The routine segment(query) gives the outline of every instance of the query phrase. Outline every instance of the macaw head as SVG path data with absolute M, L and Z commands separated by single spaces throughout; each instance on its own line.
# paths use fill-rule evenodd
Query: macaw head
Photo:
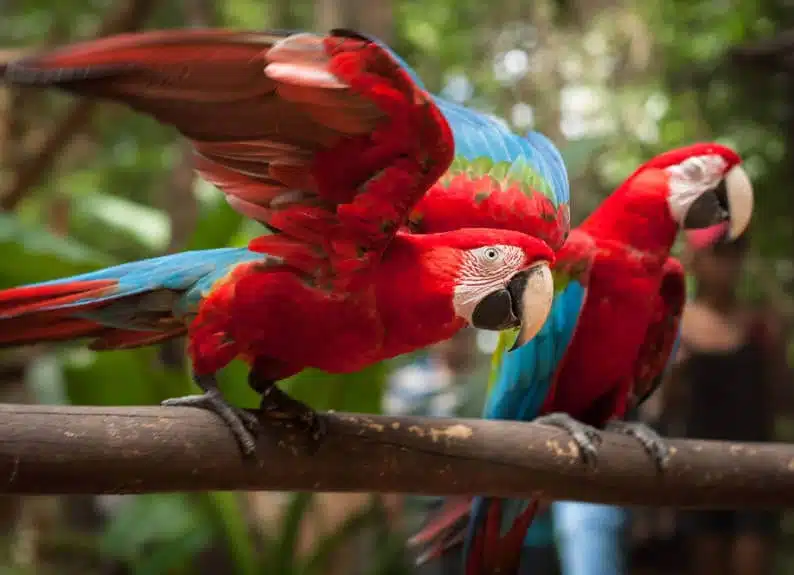
M 731 149 L 715 143 L 701 143 L 670 151 L 660 155 L 644 166 L 663 170 L 666 176 L 666 200 L 671 217 L 686 233 L 688 241 L 695 247 L 705 247 L 724 239 L 733 240 L 743 233 L 749 224 L 752 214 L 754 197 L 751 183 L 741 164 L 741 158 Z
M 753 203 L 753 188 L 741 164 L 740 158 L 733 150 L 715 143 L 700 143 L 671 150 L 655 157 L 638 168 L 581 226 L 604 236 L 629 243 L 640 249 L 656 249 L 667 255 L 679 230 L 683 229 L 692 247 L 705 247 L 724 239 L 735 239 L 746 229 L 751 218 Z
M 447 285 L 455 315 L 472 326 L 481 329 L 498 331 L 518 328 L 514 347 L 519 347 L 531 339 L 541 328 L 550 312 L 553 295 L 553 281 L 550 267 L 554 261 L 553 251 L 544 241 L 522 233 L 504 230 L 470 228 L 434 234 L 412 236 L 432 244 L 425 261 L 434 274 L 441 274 L 443 278 L 440 283 Z

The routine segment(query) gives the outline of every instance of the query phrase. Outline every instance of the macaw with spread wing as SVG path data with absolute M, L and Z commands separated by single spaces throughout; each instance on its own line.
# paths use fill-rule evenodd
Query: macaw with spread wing
M 8 64 L 3 80 L 12 84 L 58 88 L 80 95 L 119 101 L 181 131 L 195 146 L 197 172 L 224 192 L 231 207 L 267 226 L 273 232 L 253 239 L 248 246 L 182 253 L 126 264 L 88 274 L 0 291 L 0 346 L 88 338 L 93 349 L 118 349 L 147 345 L 186 334 L 195 381 L 204 394 L 166 400 L 164 405 L 201 407 L 215 412 L 230 427 L 245 454 L 254 453 L 258 418 L 225 402 L 213 375 L 236 357 L 250 363 L 249 384 L 262 395 L 261 412 L 295 419 L 319 439 L 324 424 L 312 409 L 288 396 L 274 384 L 308 367 L 343 373 L 447 339 L 466 324 L 489 330 L 520 328 L 515 345 L 528 341 L 545 321 L 551 304 L 553 285 L 549 267 L 569 230 L 569 193 L 567 175 L 559 153 L 543 135 L 516 136 L 495 119 L 430 95 L 407 65 L 382 44 L 353 32 L 337 29 L 326 34 L 216 30 L 169 30 L 114 36 L 72 45 Z
M 679 262 L 669 255 L 680 227 L 685 229 L 689 242 L 700 247 L 739 236 L 749 224 L 753 203 L 752 186 L 735 152 L 715 143 L 702 143 L 673 150 L 658 156 L 641 166 L 577 228 L 573 229 L 556 258 L 553 274 L 559 293 L 555 296 L 548 319 L 532 341 L 506 354 L 484 410 L 485 418 L 530 421 L 556 426 L 570 433 L 586 462 L 595 463 L 600 428 L 634 436 L 662 469 L 670 453 L 662 439 L 649 426 L 623 420 L 627 410 L 640 404 L 655 390 L 672 358 L 685 298 L 685 275 Z M 412 540 L 413 545 L 430 545 L 419 561 L 424 562 L 463 542 L 466 575 L 514 574 L 519 568 L 521 547 L 541 501 L 477 497 L 472 500 L 452 497 Z

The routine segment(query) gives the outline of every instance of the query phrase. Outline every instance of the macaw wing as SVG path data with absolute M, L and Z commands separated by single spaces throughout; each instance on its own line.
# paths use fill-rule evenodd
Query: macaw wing
M 530 132 L 525 138 L 513 133 L 497 119 L 435 96 L 435 102 L 452 130 L 455 147 L 455 158 L 447 171 L 419 202 L 410 215 L 409 226 L 415 233 L 431 233 L 466 227 L 495 227 L 522 232 L 542 239 L 555 250 L 560 248 L 570 230 L 570 193 L 567 173 L 562 157 L 553 143 L 540 133 Z
M 656 390 L 671 367 L 680 341 L 680 324 L 686 299 L 685 271 L 677 259 L 671 257 L 666 260 L 663 269 L 663 275 L 656 303 L 656 311 L 654 319 L 649 326 L 636 363 L 633 393 L 633 406 L 640 405 Z
M 556 292 L 549 316 L 541 329 L 535 337 L 523 346 L 509 353 L 505 354 L 499 374 L 487 400 L 483 416 L 490 419 L 502 419 L 528 421 L 538 416 L 542 405 L 553 388 L 556 373 L 574 334 L 581 310 L 585 302 L 589 274 L 595 253 L 595 244 L 590 236 L 578 230 L 573 230 L 562 248 L 556 255 L 557 259 L 553 270 Z
M 429 94 L 414 82 L 415 75 L 383 45 L 351 32 L 337 30 L 324 34 L 191 29 L 127 34 L 80 43 L 8 64 L 4 79 L 13 83 L 58 87 L 74 93 L 118 101 L 175 127 L 192 141 L 197 153 L 196 170 L 221 189 L 234 209 L 265 224 L 276 233 L 253 239 L 249 249 L 281 257 L 286 264 L 299 269 L 318 284 L 343 289 L 361 272 L 375 264 L 420 197 L 445 172 L 453 158 L 453 141 L 447 122 Z
M 201 302 L 217 283 L 222 282 L 240 266 L 268 264 L 269 256 L 240 248 L 220 248 L 208 250 L 182 252 L 123 264 L 75 276 L 21 286 L 0 291 L 0 348 L 39 341 L 57 341 L 82 338 L 91 338 L 90 349 L 118 349 L 151 344 L 184 334 L 189 320 L 197 312 Z

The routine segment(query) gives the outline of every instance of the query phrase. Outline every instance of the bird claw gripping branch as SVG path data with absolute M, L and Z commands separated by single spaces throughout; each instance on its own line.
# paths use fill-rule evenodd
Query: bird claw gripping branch
M 736 152 L 715 143 L 701 143 L 665 152 L 641 166 L 577 228 L 573 229 L 557 252 L 553 271 L 556 291 L 549 316 L 531 342 L 505 354 L 484 411 L 485 418 L 530 421 L 551 425 L 569 432 L 587 466 L 595 466 L 602 428 L 631 436 L 641 444 L 659 470 L 665 469 L 670 457 L 670 447 L 651 429 L 639 423 L 622 421 L 628 408 L 642 403 L 660 383 L 674 356 L 686 293 L 683 267 L 669 254 L 679 229 L 683 229 L 691 243 L 700 247 L 739 236 L 750 223 L 754 193 Z M 542 524 L 529 525 L 538 497 L 528 500 L 476 497 L 472 501 L 448 500 L 442 511 L 413 538 L 417 544 L 432 546 L 422 557 L 434 557 L 462 541 L 466 575 L 514 574 L 519 567 L 521 550 L 529 529 L 544 529 Z M 459 526 L 468 514 L 468 526 L 464 533 Z

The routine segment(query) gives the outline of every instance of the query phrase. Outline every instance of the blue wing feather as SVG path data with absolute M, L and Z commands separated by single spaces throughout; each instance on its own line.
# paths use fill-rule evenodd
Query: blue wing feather
M 64 284 L 79 281 L 104 280 L 114 280 L 118 282 L 114 292 L 100 297 L 86 298 L 69 303 L 53 306 L 63 309 L 80 306 L 87 303 L 108 301 L 159 289 L 167 289 L 184 292 L 181 302 L 183 309 L 179 310 L 184 313 L 194 309 L 216 281 L 225 276 L 235 266 L 244 262 L 265 261 L 270 257 L 265 254 L 252 252 L 244 248 L 220 248 L 185 252 L 127 263 L 79 275 L 33 284 L 29 287 Z
M 538 132 L 529 132 L 525 138 L 512 132 L 503 124 L 494 118 L 438 96 L 432 95 L 434 102 L 441 111 L 453 131 L 456 155 L 469 160 L 486 157 L 495 162 L 507 162 L 514 163 L 523 159 L 548 183 L 553 195 L 551 199 L 556 207 L 570 204 L 570 192 L 568 176 L 564 161 L 558 149 L 547 137 Z M 369 36 L 365 36 L 388 52 L 402 67 L 419 88 L 428 91 L 416 71 L 388 46 L 376 38 Z
M 564 290 L 555 296 L 549 316 L 538 334 L 529 342 L 515 351 L 505 354 L 500 371 L 483 413 L 484 418 L 528 421 L 536 417 L 549 390 L 556 370 L 571 340 L 585 296 L 585 288 L 577 281 L 570 281 Z
M 438 96 L 433 96 L 434 101 L 451 127 L 455 144 L 455 155 L 470 161 L 485 157 L 495 162 L 506 162 L 518 165 L 524 160 L 546 184 L 551 193 L 550 199 L 555 207 L 570 204 L 570 190 L 567 171 L 563 159 L 555 145 L 545 136 L 537 132 L 531 132 L 525 137 L 515 134 L 496 119 Z
M 538 334 L 529 342 L 515 351 L 505 354 L 497 379 L 487 401 L 483 414 L 484 418 L 529 421 L 538 416 L 546 396 L 550 389 L 558 366 L 572 338 L 587 291 L 579 281 L 571 280 L 563 291 L 555 296 L 549 316 Z M 501 506 L 501 535 L 505 535 L 528 504 L 529 500 L 513 499 L 503 499 L 498 501 Z M 477 526 L 483 523 L 490 499 L 475 497 L 472 504 L 466 541 L 466 555 Z M 543 523 L 540 528 L 531 526 L 526 539 L 532 539 L 542 536 L 537 530 L 544 530 Z

